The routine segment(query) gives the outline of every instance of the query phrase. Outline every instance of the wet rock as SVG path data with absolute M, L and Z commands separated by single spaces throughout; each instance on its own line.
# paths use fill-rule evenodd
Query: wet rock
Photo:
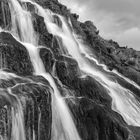
M 97 104 L 95 103 L 90 103 L 83 99 L 81 102 L 81 110 L 83 110 L 82 114 L 83 118 L 83 122 L 86 124 L 86 128 L 88 132 L 86 138 L 86 139 L 93 140 L 91 139 L 100 140 L 119 140 L 128 139 L 129 135 L 129 131 L 127 130 L 126 125 L 124 121 L 122 121 L 122 118 L 110 110 L 109 110 L 105 107 Z
M 0 55 L 1 59 L 0 66 L 1 68 L 5 68 L 11 70 L 11 71 L 20 75 L 32 75 L 33 70 L 32 65 L 30 60 L 29 55 L 25 47 L 14 39 L 9 33 L 3 32 L 1 33 L 0 34 Z
M 111 98 L 104 87 L 94 79 L 79 70 L 78 64 L 75 60 L 68 56 L 62 56 L 63 52 L 67 54 L 63 48 L 62 40 L 56 36 L 49 33 L 44 23 L 44 19 L 36 14 L 34 6 L 30 3 L 26 3 L 29 11 L 31 12 L 35 31 L 38 35 L 39 39 L 40 51 L 40 56 L 47 72 L 56 74 L 60 91 L 72 92 L 72 104 L 69 95 L 66 101 L 69 106 L 74 117 L 77 128 L 82 140 L 122 140 L 133 139 L 131 140 L 139 139 L 139 128 L 128 126 L 120 115 L 111 110 Z M 10 137 L 11 127 L 11 107 L 13 102 L 14 106 L 17 102 L 15 98 L 11 95 L 9 95 L 7 88 L 13 87 L 12 89 L 12 93 L 17 96 L 21 103 L 23 108 L 26 134 L 27 140 L 29 140 L 35 136 L 37 140 L 47 140 L 51 139 L 51 123 L 52 119 L 51 104 L 51 88 L 48 82 L 42 76 L 32 76 L 33 71 L 28 52 L 22 44 L 18 42 L 8 33 L 2 32 L 0 35 L 0 64 L 1 68 L 20 75 L 22 78 L 14 78 L 6 80 L 0 80 L 0 88 L 2 88 L 0 96 L 0 135 L 6 135 Z M 106 64 L 110 70 L 116 69 L 122 74 L 140 84 L 140 52 L 135 51 L 126 47 L 122 48 L 117 43 L 112 40 L 106 40 L 100 37 L 98 30 L 92 22 L 88 21 L 82 23 L 78 21 L 78 15 L 71 13 L 67 7 L 59 3 L 58 0 L 35 0 L 36 2 L 44 7 L 49 9 L 55 13 L 65 16 L 66 19 L 70 19 L 71 25 L 76 33 L 82 38 L 92 51 L 100 63 Z M 0 5 L 0 26 L 9 29 L 11 24 L 7 1 L 1 0 Z M 62 27 L 62 23 L 58 16 L 54 15 L 54 22 L 60 27 Z M 118 82 L 125 87 L 130 87 L 130 84 L 124 84 L 121 78 Z M 133 88 L 133 91 L 139 93 L 139 91 Z M 25 77 L 28 79 L 23 79 L 23 75 Z
M 90 99 L 95 100 L 95 101 L 103 104 L 109 107 L 111 102 L 111 98 L 108 96 L 107 92 L 102 86 L 102 85 L 97 82 L 97 81 L 90 77 L 85 75 L 85 77 L 81 77 L 81 74 L 76 61 L 72 59 L 63 57 L 62 61 L 60 61 L 60 60 L 56 62 L 56 72 L 58 77 L 62 83 L 62 84 L 67 86 L 69 90 L 70 89 L 71 89 L 75 91 L 75 96 L 78 97 L 86 97 Z
M 96 102 L 96 101 L 83 97 L 80 98 L 76 98 L 75 104 L 73 104 L 70 102 L 66 100 L 68 103 L 73 115 L 75 119 L 75 123 L 78 129 L 78 131 L 80 135 L 83 140 L 126 140 L 131 137 L 133 138 L 131 139 L 135 139 L 132 133 L 128 128 L 128 126 L 124 121 L 122 117 L 107 107 L 102 104 Z
M 50 136 L 51 128 L 51 95 L 49 86 L 42 86 L 38 84 L 26 84 L 24 85 L 20 85 L 14 88 L 13 88 L 12 92 L 17 95 L 18 92 L 18 97 L 19 97 L 24 107 L 25 125 L 26 134 L 27 140 L 31 138 L 33 135 L 33 131 L 37 139 L 42 140 L 50 139 L 51 135 Z
M 80 77 L 80 71 L 78 65 L 78 64 L 73 58 L 69 58 L 64 56 L 60 56 L 57 62 L 56 63 L 56 72 L 59 78 L 63 84 L 71 86 L 70 85 L 73 83 L 74 84 L 73 82 L 75 78 L 76 79 L 79 75 Z
M 47 48 L 43 48 L 41 49 L 40 50 L 40 57 L 41 57 L 45 67 L 46 71 L 47 72 L 51 73 L 53 71 L 53 67 L 55 62 L 55 59 L 52 52 L 48 49 Z
M 7 0 L 1 0 L 0 3 L 0 27 L 8 29 L 10 29 L 11 20 L 11 16 L 9 7 L 8 2 Z
M 14 79 L 16 84 L 14 85 L 9 85 L 7 79 L 8 90 L 7 88 L 4 88 L 0 90 L 0 102 L 1 100 L 0 109 L 0 123 L 1 121 L 0 128 L 0 134 L 3 138 L 7 138 L 10 139 L 11 134 L 13 125 L 12 123 L 14 122 L 12 116 L 12 109 L 18 109 L 16 106 L 21 107 L 24 117 L 23 122 L 25 129 L 26 140 L 34 139 L 32 138 L 34 137 L 39 140 L 46 140 L 46 139 L 50 140 L 51 138 L 51 122 L 52 118 L 51 114 L 51 88 L 47 81 L 44 85 L 44 81 L 41 85 L 41 80 L 40 79 L 40 83 L 36 83 L 36 81 L 29 81 L 29 77 L 27 81 L 24 78 L 20 77 L 21 78 Z M 18 119 L 23 119 L 19 116 L 23 114 L 19 114 L 18 110 L 17 111 Z M 10 89 L 12 89 L 10 93 L 8 89 Z M 15 122 L 15 126 L 16 124 L 18 122 Z M 35 76 L 34 78 L 31 79 L 35 79 Z M 21 125 L 20 128 L 18 129 L 21 129 Z M 20 82 L 20 83 L 17 82 L 21 81 Z
M 62 25 L 62 22 L 58 16 L 56 15 L 53 16 L 54 20 L 55 25 L 56 23 L 61 29 Z

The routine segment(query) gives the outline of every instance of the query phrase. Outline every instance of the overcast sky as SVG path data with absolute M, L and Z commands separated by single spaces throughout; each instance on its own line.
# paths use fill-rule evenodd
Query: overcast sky
M 78 13 L 80 16 L 80 20 L 84 21 L 87 20 L 92 20 L 97 27 L 100 31 L 100 35 L 107 39 L 111 39 L 111 38 L 116 41 L 119 42 L 120 45 L 125 46 L 131 47 L 135 49 L 140 50 L 140 0 L 59 0 L 60 2 L 64 4 L 74 12 Z

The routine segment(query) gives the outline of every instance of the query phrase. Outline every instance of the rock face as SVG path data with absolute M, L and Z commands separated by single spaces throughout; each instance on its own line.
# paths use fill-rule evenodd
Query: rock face
M 28 53 L 24 46 L 22 45 L 13 38 L 13 36 L 8 33 L 6 33 L 2 32 L 1 34 L 0 32 L 0 49 L 1 63 L 1 67 L 6 69 L 10 69 L 9 70 L 20 75 L 32 75 L 33 70 Z
M 89 46 L 93 53 L 97 58 L 100 62 L 106 64 L 110 70 L 116 69 L 117 70 L 121 73 L 127 77 L 131 79 L 140 85 L 140 60 L 140 52 L 138 51 L 133 50 L 135 49 L 124 47 L 120 47 L 118 43 L 112 40 L 106 40 L 102 38 L 99 34 L 99 31 L 91 21 L 87 21 L 84 23 L 79 22 L 78 19 L 79 16 L 70 12 L 65 6 L 59 3 L 55 0 L 47 1 L 42 1 L 36 0 L 36 2 L 37 2 L 45 8 L 49 8 L 51 10 L 55 13 L 61 14 L 67 18 L 70 18 L 75 31 L 79 35 L 84 39 L 86 44 Z M 43 31 L 44 35 L 41 34 L 42 38 L 46 38 L 50 39 L 52 37 L 47 36 L 47 35 L 42 28 L 42 33 Z M 40 18 L 37 18 L 38 27 L 36 28 L 41 28 L 43 27 L 38 20 Z M 42 41 L 46 44 L 48 44 L 44 42 L 50 42 L 46 40 Z
M 1 0 L 0 3 L 0 26 L 8 29 L 10 28 L 10 24 L 9 24 L 11 21 L 10 13 L 9 6 L 7 2 L 7 0 L 5 1 L 6 0 Z
M 17 137 L 13 137 L 15 138 L 22 138 L 22 135 L 18 137 L 18 132 L 19 131 L 21 131 L 21 134 L 22 134 L 22 130 L 18 130 L 18 129 L 22 127 L 19 120 L 22 113 L 18 111 L 18 107 L 20 107 L 20 103 L 23 107 L 23 110 L 20 108 L 24 115 L 24 119 L 26 138 L 28 140 L 34 138 L 33 133 L 36 138 L 41 140 L 50 139 L 51 135 L 50 136 L 51 126 L 51 95 L 50 88 L 47 81 L 46 82 L 42 82 L 42 86 L 41 84 L 41 78 L 37 77 L 33 77 L 27 78 L 19 77 L 15 76 L 17 77 L 10 77 L 13 79 L 6 79 L 0 80 L 0 86 L 1 90 L 0 91 L 1 95 L 0 100 L 1 104 L 0 105 L 0 119 L 1 123 L 0 128 L 0 135 L 4 138 L 12 139 L 10 138 L 13 134 L 13 131 L 14 127 L 19 127 L 15 133 L 17 133 Z M 17 102 L 18 104 L 15 116 L 12 116 L 14 115 L 10 113 L 16 105 Z M 17 114 L 19 118 L 15 118 L 15 122 L 13 122 L 14 117 L 16 117 Z M 5 75 L 10 75 L 10 73 L 5 73 Z M 37 81 L 40 81 L 40 83 L 37 83 Z M 13 124 L 14 123 L 15 126 L 12 126 Z
M 73 25 L 77 31 L 77 33 L 81 35 L 82 33 L 82 36 L 85 41 L 91 49 L 100 62 L 108 66 L 109 69 L 111 70 L 115 69 L 127 77 L 131 79 L 137 83 L 140 84 L 139 77 L 140 73 L 139 75 L 140 69 L 139 70 L 140 63 L 140 52 L 134 50 L 130 48 L 130 49 L 126 47 L 121 47 L 115 42 L 111 40 L 106 40 L 99 36 L 99 32 L 96 28 L 95 26 L 88 22 L 83 23 L 77 22 L 76 22 L 77 20 L 76 19 L 72 17 L 71 20 L 72 18 Z
M 40 56 L 47 72 L 49 72 L 53 77 L 61 92 L 62 96 L 66 97 L 66 92 L 69 91 L 70 97 L 65 100 L 69 107 L 75 120 L 74 120 L 80 136 L 82 140 L 140 140 L 139 129 L 128 125 L 120 115 L 111 109 L 112 98 L 107 94 L 107 90 L 96 80 L 89 76 L 85 78 L 81 78 L 82 75 L 77 62 L 70 57 L 62 55 L 60 46 L 62 45 L 62 40 L 56 36 L 51 35 L 45 26 L 44 19 L 35 13 L 35 10 L 32 4 L 27 3 L 28 10 L 31 11 L 33 21 L 34 29 L 39 38 L 39 45 L 44 47 L 40 49 Z M 9 33 L 1 32 L 0 35 L 0 65 L 3 70 L 0 74 L 0 135 L 4 138 L 8 137 L 9 140 L 12 133 L 12 122 L 13 117 L 11 113 L 14 106 L 13 101 L 23 108 L 21 113 L 18 112 L 18 107 L 16 107 L 17 114 L 23 114 L 24 120 L 26 140 L 51 140 L 52 116 L 51 98 L 52 88 L 47 80 L 40 76 L 36 76 L 33 74 L 34 70 L 30 58 L 29 54 L 25 47 L 19 42 Z M 64 16 L 67 20 L 70 19 L 73 27 L 77 35 L 79 35 L 89 47 L 89 48 L 100 63 L 107 65 L 109 70 L 115 69 L 122 74 L 140 85 L 140 52 L 125 47 L 121 47 L 115 42 L 111 40 L 106 40 L 100 37 L 98 29 L 93 24 L 90 20 L 82 24 L 78 19 L 78 15 L 71 13 L 67 8 L 67 7 L 59 3 L 58 0 L 34 0 L 40 5 L 56 13 Z M 10 29 L 11 23 L 11 18 L 7 1 L 1 0 L 0 5 L 0 26 L 6 30 Z M 55 23 L 61 27 L 62 25 L 61 21 L 56 14 L 53 19 Z M 133 87 L 130 88 L 139 96 L 140 91 Z M 123 87 L 130 87 L 129 83 L 125 83 Z M 123 80 L 118 78 L 118 82 L 124 84 Z

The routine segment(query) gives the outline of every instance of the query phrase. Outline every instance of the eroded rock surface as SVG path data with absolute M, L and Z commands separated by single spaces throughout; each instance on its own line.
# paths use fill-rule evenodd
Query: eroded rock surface
M 62 55 L 62 51 L 60 47 L 62 44 L 62 40 L 56 36 L 51 35 L 45 26 L 44 19 L 35 13 L 34 6 L 28 2 L 28 10 L 31 11 L 34 28 L 39 38 L 40 56 L 47 72 L 49 72 L 54 78 L 61 93 L 69 107 L 73 115 L 75 123 L 82 140 L 139 140 L 139 128 L 129 126 L 118 113 L 114 112 L 111 108 L 112 98 L 107 94 L 107 90 L 98 82 L 89 76 L 82 77 L 82 73 L 79 68 L 78 63 L 72 57 Z M 16 76 L 9 79 L 0 77 L 0 135 L 5 136 L 11 136 L 11 125 L 12 121 L 11 114 L 12 109 L 18 101 L 21 103 L 23 110 L 26 135 L 27 140 L 32 140 L 35 134 L 37 140 L 51 140 L 51 130 L 52 118 L 51 101 L 52 88 L 46 80 L 42 77 L 33 75 L 34 70 L 28 53 L 24 46 L 19 42 L 9 33 L 1 32 L 0 35 L 0 62 L 1 68 L 5 70 L 6 76 L 10 73 L 15 73 Z M 100 37 L 98 29 L 89 21 L 82 23 L 78 21 L 78 15 L 70 12 L 67 7 L 61 4 L 56 0 L 35 0 L 36 2 L 44 7 L 49 9 L 55 13 L 65 16 L 66 19 L 70 19 L 73 27 L 76 33 L 81 36 L 85 44 L 87 44 L 100 63 L 106 64 L 109 70 L 115 69 L 127 77 L 133 80 L 140 85 L 140 52 L 125 47 L 121 47 L 115 42 L 111 40 L 106 40 Z M 7 1 L 0 0 L 0 6 L 4 8 L 0 8 L 0 26 L 3 28 L 9 29 L 11 24 Z M 132 89 L 136 95 L 139 95 L 140 91 L 129 84 L 124 82 L 124 80 L 118 78 L 119 83 L 125 87 Z M 54 22 L 61 27 L 62 25 L 61 21 L 58 16 L 54 15 Z M 9 88 L 12 94 L 9 94 Z M 19 99 L 17 102 L 15 96 Z M 6 13 L 4 16 L 3 12 Z

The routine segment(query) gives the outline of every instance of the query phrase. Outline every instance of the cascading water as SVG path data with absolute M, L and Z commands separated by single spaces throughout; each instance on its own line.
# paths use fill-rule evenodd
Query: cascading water
M 104 72 L 99 70 L 90 63 L 89 60 L 96 62 L 96 65 L 102 66 L 104 70 L 110 72 L 104 65 L 100 65 L 97 60 L 93 58 L 88 54 L 84 48 L 86 48 L 71 30 L 70 31 L 69 25 L 61 15 L 57 15 L 60 19 L 62 23 L 62 28 L 53 22 L 53 13 L 46 9 L 44 9 L 36 3 L 29 0 L 19 0 L 21 1 L 15 0 L 9 0 L 9 4 L 11 13 L 12 21 L 12 26 L 11 33 L 18 38 L 19 42 L 24 45 L 28 52 L 33 66 L 35 75 L 39 75 L 43 77 L 48 80 L 52 88 L 53 88 L 52 93 L 52 136 L 51 140 L 80 140 L 80 137 L 78 133 L 75 125 L 70 111 L 68 107 L 63 99 L 51 74 L 45 72 L 45 68 L 41 59 L 39 55 L 38 37 L 35 32 L 33 26 L 31 13 L 27 10 L 25 6 L 20 4 L 20 2 L 25 2 L 30 2 L 36 9 L 36 13 L 44 18 L 44 20 L 47 30 L 52 34 L 62 39 L 63 46 L 68 52 L 78 63 L 80 68 L 83 72 L 97 80 L 108 92 L 108 93 L 112 98 L 112 109 L 122 115 L 126 122 L 130 125 L 136 126 L 140 126 L 140 105 L 139 103 L 131 91 L 123 87 L 115 81 L 108 76 L 104 74 Z M 17 105 L 11 109 L 12 119 L 12 135 L 11 140 L 26 140 L 24 125 L 24 119 L 22 109 L 23 109 L 21 104 L 17 97 L 11 93 L 11 89 L 7 90 L 11 95 L 16 97 L 17 101 Z M 136 88 L 140 89 L 140 87 L 133 82 L 119 74 L 113 71 L 116 74 L 124 79 L 128 82 L 133 84 Z M 7 75 L 2 71 L 0 73 L 1 79 L 7 79 L 14 75 L 11 74 Z M 33 134 L 33 140 L 35 140 L 35 134 Z M 1 27 L 0 31 L 2 31 Z
M 7 88 L 7 90 L 3 89 L 0 88 L 0 92 L 1 98 L 5 99 L 10 105 L 10 107 L 7 105 L 4 106 L 5 109 L 7 109 L 8 117 L 7 115 L 8 119 L 7 121 L 10 123 L 8 123 L 9 127 L 9 129 L 6 129 L 6 121 L 5 124 L 5 132 L 3 136 L 0 133 L 0 139 L 3 140 L 26 140 L 24 124 L 24 120 L 23 109 L 21 103 L 21 102 L 16 95 L 12 93 L 12 88 Z M 7 131 L 8 133 L 10 135 L 7 135 Z M 11 128 L 10 130 L 10 126 L 11 124 Z
M 84 51 L 83 47 L 86 47 L 81 44 L 79 40 L 77 40 L 69 28 L 68 24 L 65 22 L 64 18 L 58 15 L 57 16 L 61 19 L 62 23 L 62 29 L 52 22 L 51 17 L 50 19 L 51 15 L 49 12 L 45 12 L 41 7 L 33 2 L 27 0 L 23 0 L 26 1 L 30 2 L 34 5 L 35 5 L 38 10 L 38 14 L 44 18 L 44 21 L 49 32 L 61 38 L 64 46 L 65 46 L 71 56 L 75 59 L 76 59 L 79 65 L 80 69 L 88 75 L 92 76 L 94 78 L 106 88 L 109 94 L 112 98 L 112 109 L 117 112 L 121 114 L 125 120 L 129 125 L 140 126 L 140 115 L 139 117 L 140 110 L 140 106 L 139 102 L 135 98 L 132 92 L 127 89 L 126 89 L 108 77 L 102 72 L 92 66 L 88 63 L 88 59 L 81 54 L 83 54 L 89 57 L 89 55 Z M 137 87 L 140 87 L 136 85 L 134 85 Z M 126 78 L 123 79 L 127 80 Z
M 21 41 L 34 44 L 35 45 L 36 45 L 37 39 L 37 37 L 34 31 L 33 26 L 31 26 L 32 24 L 32 19 L 31 15 L 27 10 L 26 12 L 26 7 L 21 7 L 20 3 L 16 0 L 10 0 L 9 3 L 10 10 L 11 14 L 12 24 L 12 28 L 11 30 L 12 34 L 19 38 Z
M 80 140 L 80 138 L 77 131 L 69 109 L 66 104 L 58 90 L 56 85 L 52 77 L 49 73 L 46 73 L 44 66 L 41 59 L 39 55 L 39 47 L 35 47 L 34 45 L 37 45 L 36 38 L 37 38 L 34 33 L 31 17 L 29 13 L 23 9 L 17 0 L 11 0 L 10 6 L 11 8 L 11 14 L 13 18 L 12 25 L 12 33 L 17 36 L 20 41 L 22 41 L 21 43 L 25 46 L 29 53 L 31 61 L 33 65 L 34 69 L 34 74 L 43 76 L 46 80 L 48 80 L 52 88 L 53 88 L 54 94 L 52 92 L 52 140 Z M 41 11 L 39 12 L 45 12 L 40 6 L 34 3 L 37 7 L 39 7 Z M 15 16 L 13 12 L 13 10 L 15 12 Z M 43 15 L 46 16 L 48 15 Z M 29 30 L 30 28 L 30 32 Z
M 126 77 L 125 77 L 119 73 L 114 69 L 111 71 L 108 69 L 106 65 L 102 64 L 101 64 L 95 59 L 90 51 L 87 46 L 83 45 L 82 41 L 78 40 L 78 41 L 80 45 L 79 45 L 81 53 L 84 54 L 85 57 L 90 60 L 96 63 L 97 66 L 101 66 L 102 67 L 104 71 L 111 73 L 113 73 L 117 75 L 123 79 L 130 84 L 131 84 L 135 87 L 140 90 L 140 86 L 138 84 L 131 80 Z M 76 39 L 77 38 L 79 37 L 75 37 L 77 36 L 73 33 L 73 35 Z
M 11 89 L 8 89 L 8 93 L 13 96 L 16 100 L 16 101 L 11 109 L 12 125 L 11 139 L 9 140 L 26 140 L 25 130 L 24 125 L 23 109 L 20 101 L 16 95 L 12 94 L 12 93 Z
M 72 117 L 68 108 L 65 102 L 61 96 L 54 81 L 52 77 L 49 73 L 46 73 L 44 66 L 41 59 L 39 55 L 38 48 L 30 44 L 25 44 L 24 42 L 24 45 L 28 51 L 30 55 L 32 63 L 34 67 L 35 73 L 36 75 L 40 75 L 42 76 L 49 81 L 50 84 L 54 91 L 54 94 L 52 94 L 52 140 L 80 140 L 80 138 L 77 131 L 74 123 L 72 119 Z
M 80 43 L 80 41 L 75 38 L 71 32 L 65 21 L 62 17 L 60 17 L 63 24 L 63 29 L 65 37 L 67 35 L 70 40 L 71 38 L 71 43 L 72 41 L 74 45 L 69 46 L 65 39 L 64 42 L 64 44 L 68 50 L 68 51 L 77 61 L 78 62 L 81 69 L 83 71 L 89 75 L 93 77 L 98 81 L 107 89 L 109 94 L 112 98 L 112 109 L 116 111 L 122 115 L 125 120 L 129 125 L 140 126 L 140 115 L 139 117 L 140 109 L 140 105 L 138 101 L 135 98 L 132 92 L 124 88 L 120 85 L 114 81 L 113 81 L 110 79 L 99 70 L 93 67 L 92 65 L 88 64 L 88 59 L 82 57 L 81 53 L 85 55 L 85 56 L 89 56 L 88 55 L 85 51 L 83 51 L 86 46 L 82 46 L 84 45 Z M 78 51 L 73 50 L 75 49 L 76 47 Z M 73 48 L 70 47 L 75 47 Z M 80 57 L 77 57 L 78 56 Z
M 80 69 L 89 75 L 93 77 L 99 82 L 107 89 L 109 94 L 112 98 L 112 109 L 121 114 L 125 120 L 129 125 L 140 126 L 140 115 L 139 117 L 140 109 L 140 105 L 138 101 L 135 98 L 132 92 L 124 88 L 120 85 L 114 81 L 113 81 L 110 79 L 99 70 L 95 68 L 91 65 L 88 63 L 88 59 L 84 58 L 82 54 L 86 55 L 85 56 L 89 55 L 85 52 L 83 52 L 85 46 L 82 45 L 79 40 L 77 40 L 73 34 L 71 32 L 67 24 L 63 18 L 63 17 L 58 16 L 60 17 L 63 24 L 62 29 L 63 27 L 63 36 L 61 36 L 63 40 L 64 45 L 67 49 L 69 53 L 72 57 L 76 59 L 79 64 Z M 67 40 L 68 38 L 70 41 L 72 45 L 67 44 Z M 66 40 L 65 38 L 66 38 L 67 35 L 67 38 Z M 75 49 L 76 47 L 77 49 L 77 50 Z

